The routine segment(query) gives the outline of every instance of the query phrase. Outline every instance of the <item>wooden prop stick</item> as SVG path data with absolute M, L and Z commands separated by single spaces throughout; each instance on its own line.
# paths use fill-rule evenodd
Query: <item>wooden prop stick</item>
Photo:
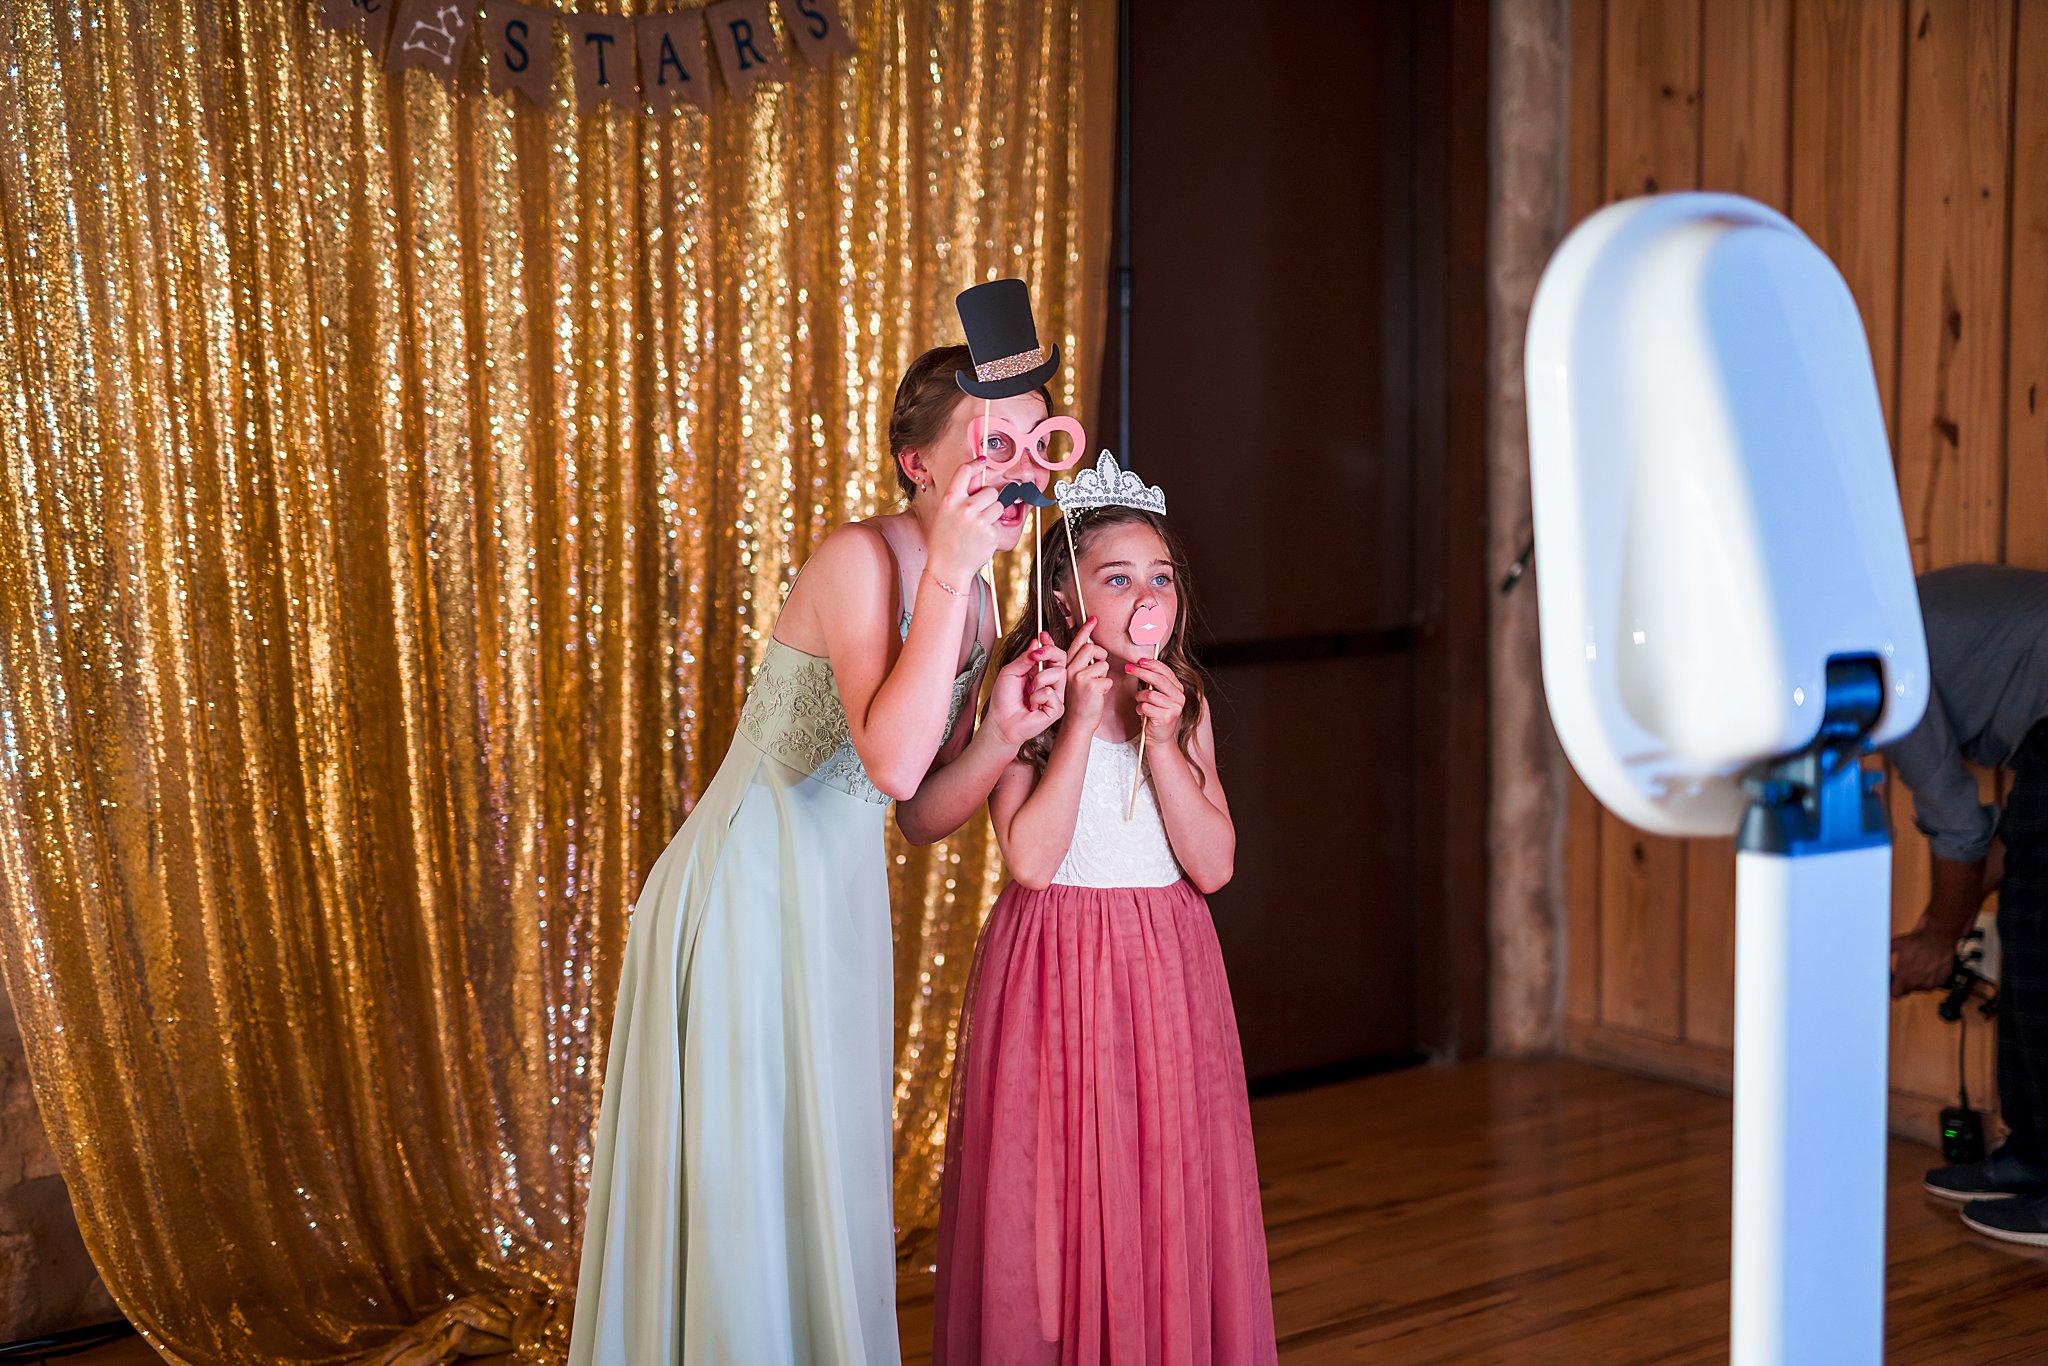
M 979 467 L 985 456 L 985 449 L 990 422 L 991 408 L 991 401 L 984 398 L 984 411 L 982 417 L 981 434 L 975 443 L 974 458 Z M 974 491 L 978 493 L 984 487 L 982 473 L 977 467 Z
M 1088 617 L 1078 564 L 1078 554 L 1072 526 L 1073 520 L 1072 515 L 1062 510 L 1061 521 L 1069 542 L 1070 556 L 1070 575 L 1078 609 L 1078 614 L 1084 623 Z
M 1127 821 L 1134 818 L 1136 798 L 1144 780 L 1144 763 L 1146 743 L 1148 736 L 1141 717 L 1140 738 L 1137 755 L 1137 766 L 1127 807 Z M 1154 659 L 1158 657 L 1155 646 Z
M 1159 610 L 1156 605 L 1147 604 L 1138 608 L 1133 614 L 1127 629 L 1133 642 L 1143 648 L 1149 645 L 1153 651 L 1153 660 L 1157 660 L 1161 646 L 1161 638 L 1165 623 L 1160 620 Z M 1136 798 L 1144 778 L 1144 761 L 1147 733 L 1141 714 L 1140 719 L 1140 738 L 1137 756 L 1137 765 L 1127 809 L 1127 821 L 1134 818 Z

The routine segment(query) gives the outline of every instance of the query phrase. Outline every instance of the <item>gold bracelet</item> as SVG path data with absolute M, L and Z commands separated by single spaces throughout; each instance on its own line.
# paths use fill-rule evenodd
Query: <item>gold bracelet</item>
M 953 586 L 937 576 L 927 564 L 924 574 L 935 584 L 948 594 L 956 598 L 961 598 L 965 596 L 964 591 Z

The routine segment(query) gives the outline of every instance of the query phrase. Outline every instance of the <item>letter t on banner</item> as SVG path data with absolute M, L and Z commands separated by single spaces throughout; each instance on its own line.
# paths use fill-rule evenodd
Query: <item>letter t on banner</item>
M 779 0 L 785 26 L 794 38 L 807 61 L 820 70 L 828 69 L 832 53 L 851 54 L 855 46 L 840 16 L 835 0 Z
M 390 33 L 387 66 L 393 73 L 417 66 L 428 70 L 451 86 L 456 68 L 464 49 L 474 14 L 472 5 L 451 0 L 399 0 L 396 21 Z
M 705 15 L 728 90 L 735 98 L 744 98 L 753 84 L 760 79 L 787 81 L 788 71 L 769 17 L 766 0 L 724 0 L 705 8 Z
M 630 18 L 569 13 L 563 17 L 567 29 L 580 113 L 588 113 L 603 101 L 631 107 L 638 103 L 633 38 L 633 22 Z
M 686 99 L 708 112 L 710 105 L 710 77 L 706 59 L 701 9 L 690 8 L 668 13 L 646 15 L 635 21 L 638 46 L 642 92 L 655 111 L 674 110 Z
M 518 3 L 513 0 L 488 0 L 483 31 L 487 54 L 489 87 L 496 92 L 517 91 L 544 110 L 552 103 L 554 53 L 553 26 L 554 12 L 546 6 Z

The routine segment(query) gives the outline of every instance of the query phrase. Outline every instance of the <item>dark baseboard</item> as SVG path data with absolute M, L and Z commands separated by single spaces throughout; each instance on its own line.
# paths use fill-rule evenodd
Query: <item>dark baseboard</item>
M 1430 1061 L 1427 1055 L 1418 1052 L 1376 1056 L 1343 1061 L 1257 1079 L 1248 1083 L 1248 1094 L 1255 1099 L 1312 1089 L 1426 1064 Z

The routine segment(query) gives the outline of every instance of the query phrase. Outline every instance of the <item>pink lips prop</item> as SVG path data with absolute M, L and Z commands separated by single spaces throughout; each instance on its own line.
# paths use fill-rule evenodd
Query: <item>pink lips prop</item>
M 1156 605 L 1148 604 L 1135 609 L 1127 629 L 1132 640 L 1140 646 L 1156 646 L 1166 627 L 1164 615 Z
M 1156 604 L 1144 604 L 1134 611 L 1127 627 L 1130 638 L 1141 647 L 1152 646 L 1154 660 L 1158 657 L 1158 643 L 1168 623 L 1165 615 Z M 1138 770 L 1134 775 L 1126 816 L 1128 820 L 1134 815 L 1137 796 L 1145 777 L 1144 760 L 1146 731 L 1141 725 L 1137 755 Z M 1136 665 L 1126 665 L 1126 671 L 1135 671 Z M 1141 681 L 1141 689 L 1150 687 Z

